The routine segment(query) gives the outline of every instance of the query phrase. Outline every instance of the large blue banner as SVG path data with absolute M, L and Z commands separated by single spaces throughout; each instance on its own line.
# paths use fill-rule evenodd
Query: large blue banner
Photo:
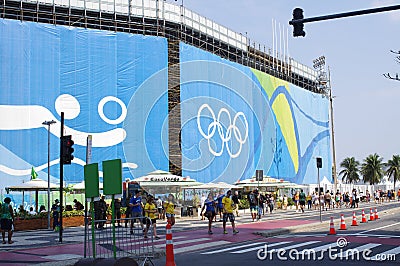
M 180 47 L 182 141 L 182 155 L 183 175 L 191 177 L 203 182 L 212 182 L 224 181 L 230 183 L 253 177 L 256 169 L 262 169 L 268 176 L 298 183 L 317 183 L 316 157 L 323 157 L 324 163 L 320 173 L 331 181 L 331 164 L 328 101 L 323 95 L 312 93 L 264 73 L 226 60 L 197 48 L 181 43 Z
M 60 116 L 63 111 L 65 115 L 65 134 L 71 134 L 75 144 L 73 165 L 65 167 L 65 179 L 69 184 L 83 181 L 83 166 L 86 160 L 86 141 L 88 134 L 93 136 L 92 163 L 110 159 L 121 158 L 123 162 L 124 178 L 131 178 L 140 176 L 157 169 L 168 170 L 168 138 L 163 137 L 168 133 L 168 122 L 167 71 L 167 40 L 163 38 L 60 26 L 0 19 L 0 112 L 0 188 L 17 184 L 29 178 L 32 165 L 38 173 L 40 178 L 47 179 L 47 127 L 42 122 L 52 120 L 58 122 L 50 127 L 50 137 L 51 147 L 50 156 L 52 181 L 56 182 L 59 178 L 59 152 Z

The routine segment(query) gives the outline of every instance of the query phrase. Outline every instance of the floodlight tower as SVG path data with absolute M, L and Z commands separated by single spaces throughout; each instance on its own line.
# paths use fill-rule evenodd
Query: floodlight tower
M 329 98 L 330 104 L 330 114 L 332 142 L 332 153 L 333 161 L 332 168 L 334 183 L 334 190 L 337 191 L 337 178 L 336 161 L 335 142 L 334 129 L 333 106 L 333 100 L 331 83 L 330 78 L 330 72 L 328 67 L 328 74 L 325 68 L 326 63 L 325 56 L 321 56 L 313 61 L 313 66 L 315 70 L 316 68 L 317 74 L 317 87 L 319 93 L 323 93 Z

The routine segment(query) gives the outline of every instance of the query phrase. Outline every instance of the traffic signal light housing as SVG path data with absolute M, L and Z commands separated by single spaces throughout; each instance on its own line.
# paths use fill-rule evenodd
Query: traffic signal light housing
M 61 156 L 63 164 L 71 164 L 71 162 L 74 158 L 73 154 L 74 150 L 73 146 L 74 144 L 74 142 L 71 135 L 66 135 L 61 138 L 61 147 L 62 151 L 61 152 Z
M 304 37 L 306 34 L 304 30 L 304 23 L 302 22 L 293 22 L 293 20 L 295 20 L 304 19 L 303 10 L 304 9 L 299 8 L 295 8 L 293 11 L 293 19 L 291 24 L 293 25 L 293 35 L 294 37 L 298 37 L 300 36 Z

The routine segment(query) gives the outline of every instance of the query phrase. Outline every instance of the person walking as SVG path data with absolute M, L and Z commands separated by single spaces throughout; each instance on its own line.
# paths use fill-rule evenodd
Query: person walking
M 129 219 L 131 216 L 132 212 L 132 208 L 129 203 L 130 203 L 130 200 L 132 197 L 131 193 L 129 193 L 127 198 L 125 200 L 126 211 L 125 216 L 125 228 L 127 228 L 128 221 L 131 219 Z
M 59 220 L 60 206 L 59 201 L 60 200 L 56 199 L 54 204 L 53 204 L 51 208 L 53 220 L 53 230 L 57 230 L 56 229 L 59 225 Z
M 226 196 L 222 199 L 223 211 L 223 234 L 227 234 L 226 227 L 226 223 L 228 219 L 229 219 L 232 225 L 233 233 L 234 235 L 238 233 L 240 231 L 236 230 L 235 223 L 235 218 L 233 212 L 233 208 L 234 204 L 231 198 L 231 190 L 228 190 Z
M 175 199 L 173 194 L 169 194 L 168 197 L 167 202 L 166 200 L 163 204 L 165 211 L 168 223 L 172 224 L 171 225 L 172 227 L 175 223 L 175 212 L 174 214 L 175 206 Z
M 135 220 L 139 220 L 142 230 L 144 230 L 144 227 L 142 219 L 139 218 L 142 217 L 143 203 L 142 204 L 141 192 L 142 191 L 138 190 L 134 192 L 136 193 L 135 194 L 131 199 L 129 205 L 132 209 L 131 216 L 132 220 L 131 221 L 131 225 L 130 234 L 133 234 L 133 229 L 135 221 Z M 140 219 L 135 219 L 138 218 Z
M 258 195 L 258 216 L 257 220 L 261 220 L 262 215 L 264 215 L 264 203 L 266 200 L 266 199 L 260 192 Z
M 215 209 L 216 205 L 215 201 L 213 198 L 212 194 L 210 193 L 205 201 L 201 210 L 200 216 L 201 215 L 203 218 L 203 212 L 205 208 L 204 216 L 208 218 L 208 234 L 213 234 L 212 229 L 212 224 L 213 220 L 216 215 Z
M 308 195 L 306 197 L 307 204 L 307 208 L 308 210 L 312 209 L 312 197 L 310 193 L 308 193 Z
M 304 212 L 304 211 L 306 200 L 306 196 L 304 192 L 303 193 L 303 189 L 301 189 L 301 192 L 299 194 L 299 200 L 300 208 L 302 212 L 303 214 Z
M 146 220 L 146 227 L 144 231 L 144 238 L 148 238 L 147 234 L 150 227 L 151 225 L 153 228 L 153 235 L 156 240 L 160 239 L 157 235 L 156 226 L 156 222 L 158 214 L 158 211 L 156 205 L 154 201 L 154 197 L 151 195 L 150 194 L 147 198 L 147 201 L 145 205 L 144 209 Z
M 235 191 L 234 195 L 232 197 L 233 202 L 235 205 L 234 209 L 236 213 L 236 216 L 239 217 L 239 200 L 238 191 Z
M 250 210 L 253 223 L 254 222 L 256 218 L 258 212 L 257 199 L 255 194 L 255 190 L 253 191 L 251 191 L 248 195 L 248 199 L 250 207 Z
M 203 208 L 204 206 L 204 204 L 207 199 L 207 197 L 203 194 L 202 194 L 200 202 L 200 208 Z M 201 220 L 205 220 L 205 219 L 204 215 L 199 215 L 201 216 Z
M 325 194 L 325 208 L 327 212 L 328 208 L 331 209 L 331 195 L 328 189 Z
M 162 218 L 163 208 L 163 204 L 161 198 L 162 197 L 158 197 L 158 198 L 155 203 L 156 203 L 158 214 L 158 219 L 161 219 Z
M 107 219 L 107 203 L 105 201 L 105 197 L 103 194 L 100 198 L 99 203 L 99 212 L 100 216 L 99 229 L 103 229 Z
M 118 225 L 116 226 L 121 227 L 121 206 L 122 208 L 121 200 L 118 198 L 114 200 L 114 208 L 116 216 L 116 220 Z
M 335 198 L 336 208 L 340 208 L 339 207 L 341 208 L 341 203 L 342 197 L 340 192 L 338 188 L 337 191 L 335 195 Z
M 217 197 L 217 213 L 219 214 L 220 218 L 219 222 L 223 221 L 222 220 L 222 215 L 223 211 L 222 200 L 225 196 L 225 194 L 224 194 L 222 189 L 221 191 L 220 189 L 219 194 Z
M 284 194 L 283 199 L 283 210 L 287 210 L 288 203 L 288 199 L 286 194 Z
M 11 200 L 8 196 L 4 200 L 4 204 L 1 205 L 1 211 L 0 222 L 2 235 L 2 239 L 3 239 L 2 243 L 5 244 L 7 243 L 5 239 L 5 233 L 7 230 L 8 236 L 8 244 L 10 244 L 14 243 L 12 240 L 13 230 L 13 226 L 14 214 L 11 204 L 10 206 Z
M 296 191 L 295 195 L 294 196 L 294 201 L 296 208 L 296 212 L 299 212 L 299 195 L 300 195 L 299 191 Z
M 355 208 L 356 206 L 356 193 L 354 188 L 352 191 L 352 196 L 351 207 L 349 208 Z

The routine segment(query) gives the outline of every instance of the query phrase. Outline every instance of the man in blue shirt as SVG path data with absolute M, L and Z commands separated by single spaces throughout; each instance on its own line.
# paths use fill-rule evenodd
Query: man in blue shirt
M 134 219 L 137 217 L 141 217 L 143 216 L 142 212 L 143 208 L 142 203 L 141 193 L 138 189 L 135 193 L 135 194 L 130 200 L 129 206 L 131 207 L 132 211 L 131 219 L 132 217 L 131 224 L 131 228 L 130 233 L 133 234 L 133 229 L 135 221 L 135 220 L 139 220 L 142 230 L 144 229 L 142 219 Z
M 209 221 L 208 226 L 208 234 L 213 234 L 212 229 L 211 231 L 212 223 L 212 222 L 216 214 L 215 211 L 215 201 L 213 198 L 212 194 L 210 193 L 205 201 L 201 211 L 201 216 L 203 213 L 204 209 L 206 209 L 206 211 L 204 215 L 205 216 L 207 217 Z
M 220 190 L 219 193 L 220 193 L 217 197 L 216 202 L 217 200 L 217 213 L 219 213 L 220 219 L 219 221 L 221 222 L 222 221 L 222 217 L 223 209 L 222 200 L 225 196 L 225 194 L 223 190 Z

